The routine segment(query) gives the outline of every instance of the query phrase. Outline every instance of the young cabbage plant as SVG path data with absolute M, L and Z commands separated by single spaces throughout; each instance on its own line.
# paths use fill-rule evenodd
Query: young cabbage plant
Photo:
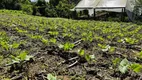
M 0 46 L 1 44 L 2 49 L 8 51 L 10 47 L 7 41 L 0 41 Z
M 43 44 L 48 44 L 48 40 L 44 38 L 41 39 L 41 40 Z
M 96 60 L 95 55 L 93 55 L 85 54 L 85 51 L 83 49 L 79 49 L 81 50 L 78 50 L 78 53 L 80 56 L 85 58 L 87 62 L 88 62 L 94 61 L 95 63 L 95 58 Z
M 48 80 L 57 80 L 57 78 L 51 74 L 48 74 L 47 77 Z
M 41 35 L 36 35 L 32 34 L 30 37 L 33 39 L 42 39 L 44 37 Z
M 98 44 L 98 45 L 101 49 L 103 52 L 110 52 L 111 53 L 115 51 L 115 47 L 111 47 L 110 45 L 106 45 Z
M 41 32 L 44 32 L 45 30 L 45 29 L 41 27 L 42 28 L 39 28 L 40 33 Z
M 142 51 L 138 53 L 136 55 L 137 58 L 142 59 Z
M 95 58 L 96 60 L 95 55 L 93 55 L 85 54 L 85 59 L 89 62 L 94 61 L 95 63 Z
M 30 55 L 27 55 L 29 54 L 25 51 L 23 51 L 17 56 L 15 56 L 11 55 L 12 62 L 9 64 L 16 64 L 14 63 L 21 64 L 28 61 L 32 58 L 34 57 Z
M 73 43 L 67 42 L 63 45 L 63 49 L 66 51 L 72 50 L 75 45 Z
M 51 38 L 49 41 L 54 44 L 58 41 L 54 38 Z
M 51 35 L 56 36 L 60 33 L 56 31 L 49 31 L 48 33 Z
M 85 54 L 85 50 L 81 49 L 79 51 L 78 49 L 78 53 L 80 56 L 84 56 Z
M 106 47 L 101 50 L 104 52 L 110 51 L 108 50 L 112 47 L 108 45 L 106 46 L 104 46 Z
M 27 33 L 27 30 L 23 30 L 18 28 L 17 26 L 16 28 L 15 28 L 18 33 L 25 33 L 23 34 Z
M 134 44 L 138 42 L 138 40 L 131 38 L 125 38 L 123 39 L 127 42 L 125 43 Z
M 130 63 L 126 58 L 124 59 L 120 62 L 120 63 L 118 67 L 120 72 L 123 74 L 127 72 L 130 65 Z
M 114 58 L 116 59 L 112 60 L 114 68 L 116 68 L 120 62 L 121 61 L 120 58 Z
M 11 46 L 14 50 L 15 49 L 19 47 L 20 43 L 14 42 L 13 43 Z
M 141 65 L 137 63 L 134 63 L 130 65 L 130 69 L 133 69 L 131 70 L 135 72 L 138 73 L 142 72 L 142 65 Z

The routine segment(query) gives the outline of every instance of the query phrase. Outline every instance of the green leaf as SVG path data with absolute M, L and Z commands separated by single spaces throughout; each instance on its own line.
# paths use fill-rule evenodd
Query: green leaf
M 95 55 L 90 55 L 90 57 L 93 61 L 95 59 Z
M 129 65 L 131 64 L 129 62 L 126 58 L 121 61 L 119 66 L 118 67 L 121 73 L 126 73 L 128 70 Z
M 12 60 L 12 62 L 11 62 L 7 65 L 11 64 L 20 63 L 20 59 L 19 58 L 12 55 L 10 56 Z
M 113 48 L 112 46 L 109 50 L 109 52 L 114 52 L 115 50 L 114 46 Z
M 81 50 L 78 51 L 80 56 L 84 56 L 85 52 L 85 51 L 81 49 Z
M 41 41 L 45 44 L 49 43 L 48 42 L 48 40 L 43 38 L 42 39 Z
M 126 66 L 119 66 L 119 68 L 120 72 L 124 74 L 125 73 L 126 73 L 128 69 L 128 65 Z
M 3 48 L 7 50 L 8 52 L 9 48 L 9 45 L 7 41 L 1 41 L 1 43 L 0 43 L 2 47 Z
M 120 63 L 121 66 L 125 66 L 129 65 L 129 61 L 125 58 L 126 59 L 123 59 Z
M 32 56 L 27 55 L 25 59 L 27 61 L 28 61 L 32 58 L 34 57 Z
M 65 43 L 63 48 L 64 48 L 65 51 L 72 49 L 74 46 L 74 44 L 68 42 L 66 43 Z
M 56 39 L 52 38 L 51 37 L 50 42 L 51 42 L 55 44 L 57 41 Z
M 17 58 L 17 60 L 12 60 L 12 63 L 10 64 L 20 63 L 20 59 Z
M 142 51 L 136 54 L 138 57 L 138 58 L 142 59 Z
M 48 74 L 47 77 L 48 80 L 57 80 L 56 77 L 51 74 Z
M 120 58 L 114 58 L 116 59 L 112 60 L 114 66 L 115 66 L 120 62 Z
M 26 51 L 22 51 L 18 57 L 22 60 L 22 61 L 26 59 L 27 53 Z
M 108 44 L 107 47 L 106 45 L 104 49 L 102 49 L 102 51 L 106 52 L 107 51 L 111 48 Z
M 137 73 L 142 71 L 142 65 L 135 63 L 133 64 L 131 64 L 130 68 L 135 72 Z
M 85 59 L 88 61 L 92 60 L 91 59 L 89 54 L 85 54 Z
M 102 44 L 98 44 L 98 46 L 102 48 L 104 46 Z
M 14 48 L 14 49 L 19 47 L 20 44 L 15 42 L 12 44 L 12 48 Z
M 65 46 L 61 44 L 58 44 L 58 47 L 61 49 Z

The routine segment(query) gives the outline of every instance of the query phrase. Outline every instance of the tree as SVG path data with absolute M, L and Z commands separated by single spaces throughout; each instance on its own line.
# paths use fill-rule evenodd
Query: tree
M 57 17 L 58 15 L 57 16 L 57 12 L 55 8 L 55 7 L 49 4 L 48 4 L 45 9 L 45 16 L 48 17 Z
M 142 0 L 135 0 L 137 6 L 141 6 L 142 4 Z
M 134 15 L 135 19 L 140 20 L 141 19 L 142 21 L 142 0 L 135 0 Z
M 70 9 L 72 8 L 72 4 L 69 4 L 67 0 L 62 0 L 62 2 L 61 0 L 57 6 L 56 5 L 56 10 L 59 17 L 68 17 L 72 14 L 71 13 Z
M 61 0 L 50 0 L 49 3 L 53 5 L 53 6 L 57 6 Z
M 46 6 L 46 1 L 44 0 L 38 0 L 36 4 L 36 6 L 43 6 L 41 7 Z
M 16 10 L 14 9 L 19 10 L 21 7 L 21 5 L 19 1 L 21 0 L 0 0 L 0 8 L 3 9 L 12 9 Z

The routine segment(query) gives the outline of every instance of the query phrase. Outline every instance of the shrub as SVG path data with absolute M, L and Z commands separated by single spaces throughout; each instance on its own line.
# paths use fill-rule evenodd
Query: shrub
M 22 7 L 22 11 L 26 12 L 28 14 L 32 14 L 33 12 L 33 6 L 31 5 L 23 4 Z

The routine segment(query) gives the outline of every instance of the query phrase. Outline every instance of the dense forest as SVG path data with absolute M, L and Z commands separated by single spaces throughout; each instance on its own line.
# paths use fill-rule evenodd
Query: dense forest
M 31 2 L 31 0 L 0 0 L 0 9 L 4 9 L 17 10 L 21 10 L 29 14 L 41 16 L 52 17 L 69 17 L 71 14 L 70 9 L 71 9 L 80 1 L 78 0 L 51 0 L 48 2 L 47 2 L 44 0 L 38 0 L 35 2 Z

